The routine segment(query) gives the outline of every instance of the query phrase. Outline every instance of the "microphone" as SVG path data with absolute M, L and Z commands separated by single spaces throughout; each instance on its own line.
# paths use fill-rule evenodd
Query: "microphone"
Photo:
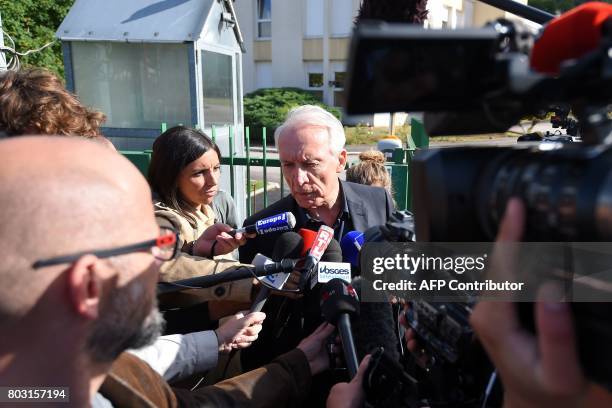
M 321 296 L 321 311 L 326 321 L 337 327 L 342 341 L 343 350 L 349 373 L 351 379 L 356 375 L 358 367 L 358 362 L 352 334 L 349 316 L 358 316 L 360 304 L 356 293 L 353 287 L 342 280 L 338 279 L 332 279 L 323 286 Z
M 334 239 L 332 239 L 321 259 L 312 270 L 312 274 L 310 278 L 310 289 L 312 289 L 319 283 L 325 283 L 335 278 L 343 280 L 347 283 L 350 283 L 351 277 L 351 267 L 349 263 L 342 262 L 342 251 L 339 243 Z
M 303 239 L 299 234 L 291 231 L 282 234 L 277 240 L 273 250 L 272 259 L 291 259 L 300 257 L 303 246 Z M 255 300 L 254 301 L 250 310 L 252 312 L 261 311 L 271 291 L 271 289 L 263 285 L 260 289 Z M 280 290 L 289 277 L 289 273 L 280 274 L 270 275 L 263 278 L 264 281 Z
M 530 63 L 533 69 L 541 73 L 558 74 L 562 63 L 567 60 L 579 58 L 585 54 L 598 48 L 600 44 L 604 24 L 612 15 L 612 5 L 598 2 L 589 2 L 573 9 L 552 20 L 545 28 L 541 36 L 535 43 L 531 52 Z
M 274 262 L 259 266 L 241 266 L 234 270 L 221 272 L 216 274 L 197 277 L 170 282 L 158 282 L 157 287 L 157 294 L 160 295 L 190 289 L 195 289 L 206 288 L 233 281 L 250 278 L 254 275 L 260 277 L 280 273 L 286 273 L 294 270 L 298 260 L 292 259 L 284 259 L 279 262 Z
M 355 326 L 354 332 L 356 341 L 356 347 L 360 360 L 374 349 L 380 347 L 384 348 L 384 353 L 391 361 L 400 361 L 399 346 L 399 340 L 396 331 L 396 324 L 392 307 L 388 300 L 384 294 L 380 294 L 380 298 L 375 302 L 360 302 L 360 318 L 354 320 Z M 363 298 L 362 291 L 362 287 L 365 283 L 361 277 L 356 277 L 351 281 L 351 285 L 355 290 L 358 296 Z
M 309 230 L 311 229 L 300 228 L 298 232 L 299 234 L 302 238 L 304 242 L 304 243 L 300 257 L 306 257 L 307 254 L 310 249 L 313 245 L 316 237 L 317 235 L 317 231 Z
M 300 278 L 299 287 L 303 289 L 306 283 L 310 278 L 314 269 L 322 257 L 334 236 L 334 231 L 330 226 L 322 225 L 318 230 L 312 246 L 309 251 L 304 261 L 303 271 Z
M 312 332 L 322 321 L 320 306 L 320 293 L 322 286 L 317 283 L 324 283 L 334 278 L 340 278 L 350 283 L 350 264 L 342 263 L 342 256 L 339 243 L 334 239 L 332 239 L 321 259 L 310 271 L 311 275 L 301 288 L 303 289 L 310 288 L 301 300 L 303 313 L 303 326 L 306 333 Z M 302 277 L 307 273 L 302 268 Z
M 359 259 L 360 251 L 365 242 L 364 233 L 357 231 L 350 231 L 341 239 L 340 244 L 344 260 L 348 262 L 355 268 L 359 268 L 360 257 Z
M 227 232 L 233 236 L 237 233 L 246 233 L 250 234 L 255 233 L 258 235 L 263 235 L 268 233 L 288 231 L 292 230 L 296 224 L 295 216 L 290 212 L 285 212 L 280 214 L 264 218 L 257 221 L 254 225 L 250 225 Z

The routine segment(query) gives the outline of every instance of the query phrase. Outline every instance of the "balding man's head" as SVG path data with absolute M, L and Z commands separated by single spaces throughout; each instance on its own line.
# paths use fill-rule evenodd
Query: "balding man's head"
M 4 283 L 0 287 L 0 325 L 23 318 L 45 294 L 51 285 L 58 281 L 71 266 L 66 264 L 34 270 L 31 265 L 39 259 L 91 250 L 112 248 L 155 238 L 159 232 L 154 217 L 148 185 L 136 168 L 120 155 L 98 144 L 83 139 L 50 137 L 24 137 L 0 141 L 0 236 L 0 277 Z M 117 288 L 126 288 L 154 263 L 151 255 L 140 254 L 140 259 L 137 255 L 121 257 L 114 261 L 104 261 L 108 266 L 107 271 L 122 271 L 105 277 L 113 281 L 111 291 Z M 108 309 L 108 300 L 103 298 L 101 307 Z M 149 284 L 146 290 L 152 290 L 153 286 Z M 119 263 L 125 267 L 116 268 Z

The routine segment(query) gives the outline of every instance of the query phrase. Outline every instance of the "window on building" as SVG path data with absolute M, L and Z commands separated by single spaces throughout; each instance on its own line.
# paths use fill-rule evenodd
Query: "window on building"
M 236 95 L 238 95 L 237 102 L 237 117 L 239 122 L 243 121 L 242 120 L 242 114 L 243 116 L 242 110 L 243 106 L 240 98 L 243 94 L 242 85 L 242 75 L 241 60 L 241 56 L 239 53 L 235 53 L 234 57 L 235 63 L 236 90 Z
M 333 105 L 337 107 L 343 107 L 344 105 L 345 98 L 344 97 L 344 91 L 342 90 L 337 90 L 335 91 L 334 92 L 334 100 Z
M 323 25 L 324 19 L 324 0 L 306 0 L 306 18 L 305 37 L 322 37 L 324 29 Z
M 272 75 L 272 64 L 269 62 L 255 62 L 256 78 L 256 86 L 258 89 L 265 88 L 269 88 L 273 86 Z
M 213 125 L 218 126 L 223 125 L 234 124 L 234 98 L 232 56 L 208 51 L 202 51 L 203 103 L 204 101 L 204 118 L 205 126 L 209 127 Z
M 103 111 L 107 116 L 106 127 L 158 129 L 163 121 L 171 126 L 181 123 L 187 126 L 192 126 L 188 63 L 189 47 L 185 44 L 131 44 L 116 42 L 82 42 L 74 41 L 72 45 L 75 90 L 84 104 Z
M 311 61 L 305 63 L 306 79 L 306 84 L 305 88 L 309 90 L 318 91 L 322 89 L 324 85 L 323 65 L 321 61 Z
M 449 28 L 451 27 L 450 22 L 450 14 L 451 10 L 447 7 L 443 5 L 441 16 L 441 28 Z
M 308 76 L 308 83 L 309 87 L 314 88 L 318 88 L 323 86 L 323 74 L 321 73 L 309 73 Z
M 264 38 L 271 38 L 271 0 L 257 0 L 257 37 L 261 39 Z
M 336 71 L 335 73 L 334 71 L 334 82 L 335 88 L 344 88 L 345 72 L 340 72 Z

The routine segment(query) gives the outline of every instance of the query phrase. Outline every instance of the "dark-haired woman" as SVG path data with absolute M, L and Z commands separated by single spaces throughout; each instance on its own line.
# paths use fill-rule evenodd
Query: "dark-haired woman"
M 197 276 L 209 275 L 239 266 L 239 263 L 221 255 L 229 254 L 247 239 L 241 233 L 233 237 L 227 233 L 233 228 L 225 224 L 216 223 L 215 213 L 211 205 L 215 196 L 218 192 L 218 183 L 220 172 L 220 153 L 218 148 L 207 135 L 197 130 L 180 126 L 169 129 L 157 138 L 154 143 L 148 177 L 153 191 L 156 195 L 155 212 L 158 223 L 162 226 L 170 226 L 179 231 L 181 253 L 176 260 L 162 267 L 160 280 L 170 282 Z M 169 295 L 161 299 L 163 304 L 182 307 L 196 305 L 206 301 L 217 300 L 242 302 L 242 309 L 252 298 L 253 286 L 251 278 L 211 287 L 213 288 L 182 291 L 177 295 Z M 212 319 L 218 318 L 218 303 L 216 311 L 210 313 Z M 234 307 L 226 308 L 228 313 L 233 312 Z

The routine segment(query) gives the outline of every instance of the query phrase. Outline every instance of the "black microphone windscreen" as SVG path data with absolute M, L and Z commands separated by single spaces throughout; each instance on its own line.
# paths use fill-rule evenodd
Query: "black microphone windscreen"
M 342 262 L 343 260 L 341 247 L 337 240 L 332 239 L 329 244 L 321 258 L 321 261 L 328 262 Z
M 303 239 L 297 232 L 289 231 L 280 235 L 275 244 L 273 249 L 272 256 L 272 261 L 279 261 L 283 259 L 296 259 L 300 258 L 303 245 Z
M 341 314 L 347 314 L 355 316 L 359 314 L 359 301 L 354 289 L 342 280 L 335 278 L 324 284 L 321 290 L 321 310 L 324 317 L 329 323 L 336 325 Z
M 383 347 L 387 356 L 394 361 L 399 361 L 400 359 L 398 338 L 395 330 L 396 325 L 391 305 L 385 296 L 381 296 L 380 302 L 364 302 L 361 297 L 362 277 L 357 277 L 352 280 L 351 284 L 357 293 L 360 299 L 360 313 L 359 318 L 352 319 L 352 324 L 357 354 L 360 361 L 367 354 L 377 347 Z

